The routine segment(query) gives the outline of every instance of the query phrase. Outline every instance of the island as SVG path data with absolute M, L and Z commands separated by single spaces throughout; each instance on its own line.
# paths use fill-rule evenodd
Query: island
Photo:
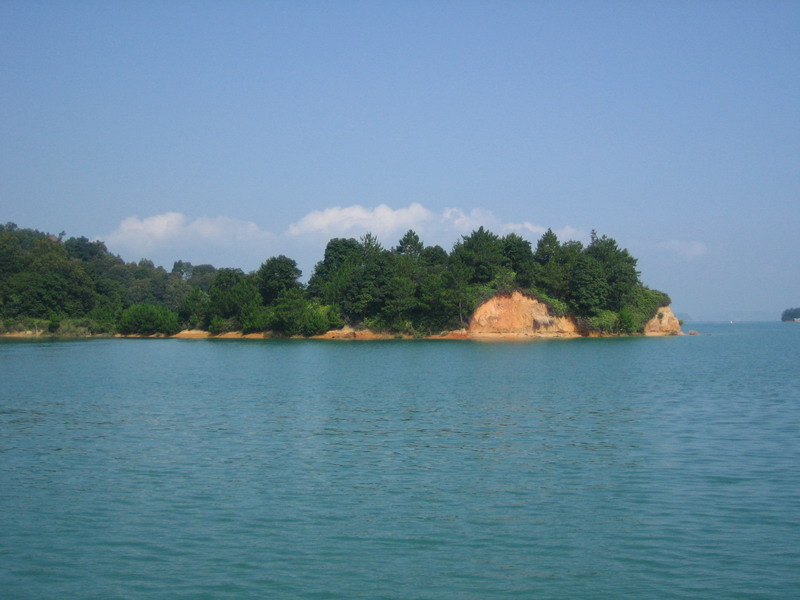
M 800 322 L 800 307 L 798 308 L 791 308 L 784 310 L 780 319 L 784 322 Z
M 610 237 L 592 232 L 590 242 L 562 241 L 549 229 L 534 245 L 514 232 L 501 236 L 481 227 L 456 241 L 449 252 L 439 246 L 426 246 L 415 231 L 410 230 L 393 247 L 385 248 L 374 235 L 329 240 L 307 283 L 301 283 L 302 274 L 295 260 L 282 255 L 268 258 L 253 272 L 175 261 L 170 272 L 146 259 L 130 264 L 108 251 L 103 241 L 49 234 L 8 223 L 0 226 L 0 331 L 1 335 L 237 337 L 297 337 L 343 339 L 407 338 L 478 339 L 638 335 L 680 335 L 680 323 L 671 312 L 669 295 L 642 284 L 635 258 Z

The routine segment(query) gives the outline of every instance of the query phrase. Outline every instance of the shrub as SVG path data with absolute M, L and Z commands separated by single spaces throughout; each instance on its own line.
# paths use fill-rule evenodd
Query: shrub
M 561 317 L 566 316 L 568 312 L 568 307 L 566 303 L 560 300 L 554 298 L 536 289 L 531 289 L 528 293 L 533 297 L 544 303 L 548 307 L 549 311 L 552 316 Z
M 150 335 L 158 333 L 169 335 L 177 333 L 180 329 L 176 314 L 164 307 L 144 303 L 134 305 L 123 311 L 118 328 L 119 332 L 125 334 L 133 334 Z
M 208 328 L 209 332 L 214 335 L 219 335 L 219 334 L 236 330 L 236 325 L 233 319 L 225 319 L 219 316 L 214 316 L 212 319 Z
M 589 318 L 588 321 L 592 329 L 604 333 L 617 333 L 620 329 L 620 321 L 619 316 L 616 312 L 608 310 L 601 310 L 596 315 Z
M 241 316 L 242 329 L 244 333 L 250 333 L 263 332 L 272 328 L 275 319 L 274 312 L 271 308 L 262 306 L 250 306 L 242 311 Z
M 656 315 L 659 308 L 670 304 L 670 298 L 665 293 L 642 286 L 636 286 L 626 298 L 625 302 L 619 312 L 619 331 L 626 333 L 633 333 L 642 332 L 646 323 Z

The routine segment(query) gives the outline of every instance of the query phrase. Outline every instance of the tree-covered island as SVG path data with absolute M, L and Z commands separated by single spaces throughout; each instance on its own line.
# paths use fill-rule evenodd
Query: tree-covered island
M 800 307 L 796 308 L 790 308 L 783 311 L 781 318 L 782 322 L 800 321 Z
M 280 336 L 312 336 L 347 325 L 421 337 L 464 327 L 477 306 L 492 295 L 518 290 L 545 303 L 553 315 L 576 317 L 584 331 L 614 334 L 633 334 L 642 331 L 646 322 L 671 301 L 667 295 L 642 285 L 635 259 L 612 238 L 592 232 L 590 244 L 561 240 L 549 229 L 534 246 L 514 232 L 501 237 L 481 227 L 457 241 L 449 253 L 440 246 L 426 246 L 414 231 L 409 231 L 392 248 L 384 248 L 375 236 L 330 239 L 306 286 L 295 261 L 283 255 L 269 258 L 254 272 L 176 261 L 170 272 L 146 259 L 131 264 L 110 253 L 103 242 L 80 237 L 65 238 L 10 224 L 0 225 L 0 332 L 39 331 L 68 336 L 100 334 L 173 334 L 182 329 L 202 329 L 217 335 L 228 331 L 265 332 Z

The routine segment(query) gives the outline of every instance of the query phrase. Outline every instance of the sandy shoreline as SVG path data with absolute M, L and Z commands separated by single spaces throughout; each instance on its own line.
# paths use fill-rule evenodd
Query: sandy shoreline
M 244 339 L 302 339 L 325 340 L 358 340 L 362 341 L 379 340 L 404 340 L 414 339 L 437 340 L 504 341 L 532 341 L 542 339 L 572 339 L 582 337 L 623 337 L 616 335 L 591 335 L 585 336 L 578 333 L 554 332 L 525 333 L 499 332 L 470 332 L 465 329 L 443 332 L 439 334 L 417 337 L 405 334 L 398 334 L 346 327 L 338 330 L 332 330 L 320 335 L 307 337 L 301 336 L 278 336 L 267 333 L 252 333 L 246 334 L 240 331 L 230 332 L 214 335 L 207 331 L 194 329 L 183 330 L 171 336 L 160 334 L 147 335 L 133 334 L 128 335 L 118 334 L 104 334 L 85 336 L 62 336 L 40 331 L 13 332 L 0 334 L 0 338 L 28 339 L 33 338 L 82 338 L 87 337 L 106 338 L 149 339 Z M 639 334 L 632 337 L 641 337 L 643 334 Z M 651 333 L 648 337 L 655 335 Z

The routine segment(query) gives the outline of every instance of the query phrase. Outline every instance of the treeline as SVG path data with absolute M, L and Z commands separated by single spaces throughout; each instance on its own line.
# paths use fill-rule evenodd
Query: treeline
M 785 322 L 789 321 L 793 321 L 796 319 L 800 319 L 800 308 L 790 308 L 783 311 L 782 315 L 781 320 Z
M 65 239 L 8 223 L 0 226 L 0 331 L 39 329 L 62 335 L 110 333 L 172 334 L 183 328 L 201 328 L 216 334 L 228 331 L 269 332 L 279 335 L 315 335 L 346 324 L 415 335 L 428 335 L 465 326 L 477 305 L 495 293 L 521 290 L 547 303 L 555 314 L 576 316 L 586 329 L 620 334 L 641 331 L 646 321 L 671 300 L 665 294 L 642 285 L 634 258 L 613 239 L 593 232 L 588 246 L 576 241 L 561 242 L 549 229 L 534 246 L 515 233 L 500 237 L 482 227 L 457 241 L 449 253 L 439 246 L 426 246 L 414 231 L 407 232 L 395 247 L 386 248 L 370 233 L 359 239 L 336 238 L 329 241 L 306 286 L 299 281 L 302 275 L 295 261 L 283 255 L 269 258 L 254 272 L 176 261 L 170 273 L 146 259 L 130 264 L 109 252 L 103 242 L 82 237 Z

